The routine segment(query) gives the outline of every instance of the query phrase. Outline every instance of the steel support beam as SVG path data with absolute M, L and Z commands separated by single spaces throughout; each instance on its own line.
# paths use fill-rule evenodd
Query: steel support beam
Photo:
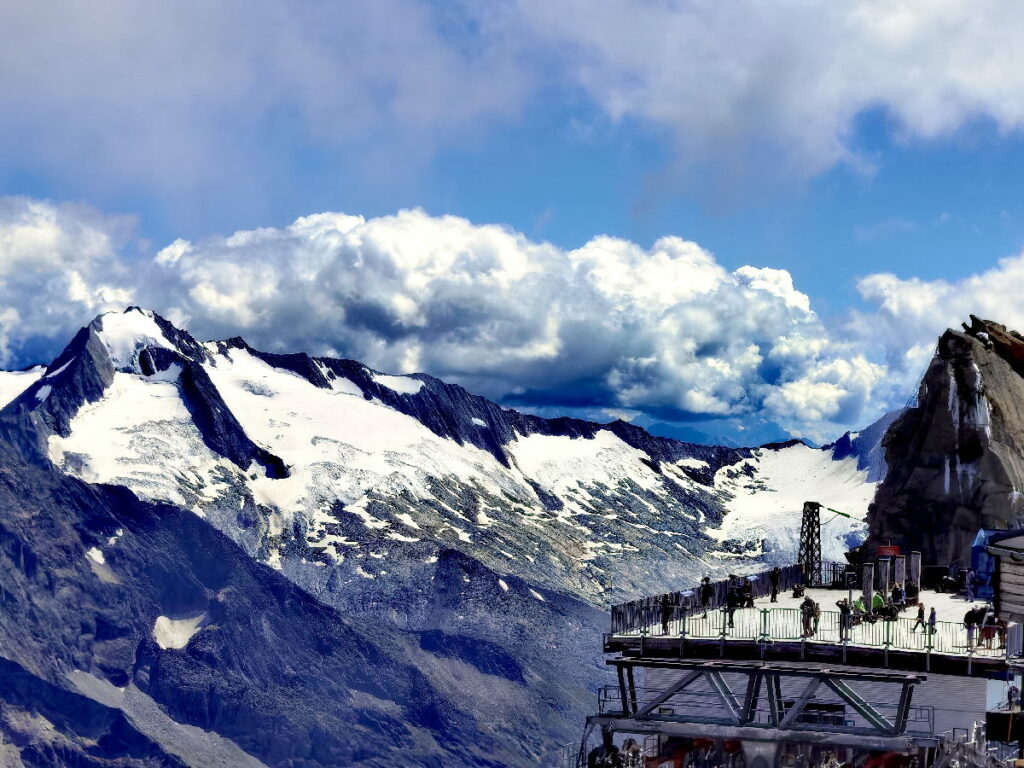
M 617 669 L 617 674 L 623 714 L 628 716 L 630 714 L 630 710 L 628 704 L 626 685 L 623 666 L 618 664 Z
M 933 746 L 939 742 L 934 737 L 882 736 L 866 729 L 849 732 L 825 732 L 809 730 L 805 728 L 781 729 L 699 722 L 681 722 L 657 720 L 641 720 L 608 716 L 591 717 L 598 725 L 607 725 L 615 732 L 645 736 L 659 734 L 692 738 L 699 737 L 746 741 L 784 741 L 810 743 L 823 746 L 845 746 L 868 750 L 903 751 L 910 741 Z
M 627 665 L 626 670 L 628 684 L 629 700 L 633 713 L 637 711 L 637 697 L 636 690 L 633 667 L 632 665 Z
M 898 734 L 895 724 L 891 722 L 864 700 L 842 680 L 834 679 L 825 675 L 823 682 L 854 708 L 857 712 L 882 733 Z
M 925 679 L 923 675 L 805 667 L 784 667 L 745 662 L 717 661 L 713 662 L 620 658 L 608 661 L 616 666 L 619 675 L 624 714 L 639 720 L 652 720 L 651 713 L 660 705 L 682 692 L 699 678 L 704 677 L 720 706 L 658 719 L 658 723 L 685 723 L 725 727 L 742 727 L 762 731 L 799 731 L 816 740 L 824 732 L 885 738 L 902 736 L 906 730 L 914 685 Z M 840 701 L 852 708 L 868 724 L 859 726 L 831 723 L 801 722 L 801 718 L 823 684 L 838 696 Z M 634 679 L 634 666 L 681 672 L 679 679 L 639 710 Z M 899 701 L 894 722 L 889 719 L 848 684 L 857 682 L 883 683 L 900 686 Z M 806 680 L 799 697 L 787 707 L 782 694 L 782 678 Z M 742 677 L 745 681 L 741 703 L 723 673 Z M 763 688 L 765 692 L 768 722 L 756 722 Z
M 740 706 L 735 696 L 727 683 L 719 672 L 714 670 L 704 670 L 704 676 L 708 681 L 712 689 L 718 697 L 733 723 L 738 725 L 742 722 Z
M 905 682 L 902 689 L 897 709 L 895 724 L 895 729 L 897 733 L 903 733 L 906 729 L 913 692 L 913 685 L 909 682 Z
M 663 692 L 651 702 L 647 704 L 635 713 L 635 717 L 642 719 L 650 715 L 654 710 L 673 696 L 677 694 L 703 675 L 703 671 L 699 670 L 695 670 L 690 672 Z
M 779 723 L 779 728 L 787 728 L 793 725 L 819 687 L 822 681 L 821 677 L 813 677 L 807 684 L 801 694 L 799 699 L 791 706 Z
M 777 674 L 765 675 L 767 686 L 767 696 L 769 707 L 769 715 L 770 725 L 774 727 L 778 727 L 781 720 L 785 713 L 781 690 L 781 679 Z
M 746 724 L 754 720 L 763 680 L 765 677 L 761 672 L 755 672 L 749 677 L 740 720 L 740 724 Z

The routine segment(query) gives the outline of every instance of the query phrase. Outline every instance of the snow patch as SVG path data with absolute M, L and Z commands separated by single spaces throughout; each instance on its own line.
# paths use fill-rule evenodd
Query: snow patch
M 101 329 L 98 335 L 106 347 L 111 360 L 115 368 L 135 368 L 139 351 L 147 346 L 157 346 L 173 350 L 173 345 L 166 339 L 150 312 L 133 309 L 122 313 L 111 312 L 100 316 Z
M 477 417 L 473 417 L 471 420 L 474 425 L 481 427 L 486 427 L 488 426 L 487 422 Z
M 45 370 L 41 365 L 26 371 L 0 371 L 0 409 L 20 395 L 42 377 Z
M 46 399 L 52 390 L 51 385 L 44 385 L 39 388 L 35 394 L 35 397 L 38 402 L 41 402 Z
M 509 592 L 509 587 L 507 583 L 502 579 L 498 578 L 498 584 L 501 589 L 505 592 Z
M 70 366 L 74 359 L 75 358 L 70 359 L 64 364 L 59 368 L 51 372 L 45 374 L 44 378 L 52 378 L 57 376 Z
M 199 631 L 201 623 L 205 620 L 206 616 L 205 612 L 189 618 L 174 619 L 164 616 L 158 616 L 154 624 L 152 635 L 161 649 L 179 649 L 184 648 L 195 634 Z
M 541 594 L 534 590 L 535 589 L 530 588 L 529 591 L 531 595 L 539 601 L 546 602 L 546 600 Z
M 754 542 L 757 547 L 764 538 L 771 542 L 776 562 L 795 562 L 804 501 L 811 500 L 852 515 L 852 520 L 823 511 L 821 535 L 823 558 L 843 563 L 851 538 L 863 538 L 866 532 L 864 520 L 876 486 L 867 481 L 868 470 L 859 470 L 854 455 L 838 461 L 830 453 L 802 444 L 797 444 L 780 449 L 757 449 L 753 458 L 719 469 L 714 478 L 714 487 L 733 496 L 725 502 L 728 511 L 719 529 L 709 528 L 706 533 L 719 541 L 733 540 Z M 745 470 L 748 466 L 753 471 L 751 476 Z
M 420 529 L 420 527 L 416 521 L 412 518 L 410 514 L 406 513 L 400 513 L 395 515 L 396 518 L 408 527 L 416 529 Z
M 411 543 L 419 541 L 420 539 L 413 537 L 408 537 L 393 531 L 389 531 L 386 535 L 386 537 L 393 540 L 402 542 L 407 543 Z
M 416 394 L 423 388 L 423 381 L 406 376 L 398 376 L 376 373 L 371 376 L 374 382 L 382 386 L 403 394 Z
M 519 438 L 506 446 L 523 473 L 549 490 L 560 494 L 582 484 L 602 483 L 614 487 L 621 482 L 631 481 L 650 491 L 661 486 L 661 478 L 641 460 L 649 460 L 647 454 L 624 443 L 618 436 L 607 430 L 599 430 L 592 439 L 536 434 Z
M 101 565 L 105 564 L 105 557 L 103 553 L 99 548 L 94 546 L 86 551 L 86 556 L 98 564 Z
M 677 466 L 701 470 L 709 467 L 708 462 L 695 458 L 684 458 L 677 462 Z

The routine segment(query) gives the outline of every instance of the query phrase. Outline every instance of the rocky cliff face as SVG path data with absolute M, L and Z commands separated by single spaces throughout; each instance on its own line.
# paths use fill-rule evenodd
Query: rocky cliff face
M 948 330 L 939 340 L 936 352 L 920 385 L 916 407 L 908 408 L 893 424 L 883 440 L 888 471 L 869 510 L 869 548 L 889 542 L 922 552 L 925 564 L 969 563 L 971 543 L 980 528 L 1003 529 L 1024 525 L 1024 501 L 1020 492 L 1024 487 L 1024 336 L 999 324 L 973 317 L 963 332 Z

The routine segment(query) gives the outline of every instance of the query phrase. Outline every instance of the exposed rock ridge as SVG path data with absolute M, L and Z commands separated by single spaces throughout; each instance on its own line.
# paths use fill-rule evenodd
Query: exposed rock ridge
M 252 441 L 226 405 L 201 364 L 211 357 L 199 342 L 158 315 L 135 307 L 129 307 L 124 314 L 134 313 L 151 320 L 161 336 L 162 345 L 138 343 L 127 360 L 115 360 L 104 340 L 104 319 L 111 315 L 102 315 L 80 330 L 38 381 L 0 411 L 0 436 L 21 448 L 26 457 L 35 463 L 47 460 L 46 440 L 51 435 L 70 436 L 71 421 L 82 408 L 101 399 L 118 370 L 141 373 L 146 376 L 164 374 L 176 366 L 185 402 L 208 447 L 245 470 L 255 461 L 269 477 L 288 477 L 288 471 L 283 460 Z
M 971 316 L 971 325 L 964 324 L 964 332 L 948 329 L 939 340 L 936 352 L 921 383 L 916 406 L 907 409 L 890 427 L 883 441 L 888 472 L 869 510 L 869 548 L 889 542 L 922 552 L 926 564 L 969 563 L 970 545 L 979 529 L 1006 529 L 1024 524 L 1024 506 L 1020 491 L 1024 486 L 1024 336 L 997 323 Z

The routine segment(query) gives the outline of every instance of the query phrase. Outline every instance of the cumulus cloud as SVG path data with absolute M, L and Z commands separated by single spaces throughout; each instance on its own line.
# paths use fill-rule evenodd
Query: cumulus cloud
M 129 219 L 105 216 L 86 206 L 57 205 L 25 198 L 0 198 L 0 365 L 35 362 L 52 353 L 58 339 L 66 342 L 90 315 L 132 302 L 135 280 L 123 258 L 122 251 L 129 243 L 134 224 Z
M 884 351 L 887 365 L 901 388 L 908 389 L 915 383 L 933 353 L 937 336 L 948 327 L 957 328 L 971 314 L 1000 322 L 1013 329 L 1024 330 L 1024 304 L 1020 301 L 1024 286 L 1024 252 L 999 261 L 994 267 L 957 281 L 936 280 L 928 281 L 917 278 L 900 278 L 890 273 L 870 274 L 859 281 L 858 290 L 869 306 L 868 311 L 853 312 L 846 329 L 850 336 Z
M 1002 131 L 1019 130 L 1024 124 L 1024 52 L 1016 42 L 1024 28 L 1024 6 L 999 1 L 937 0 L 830 2 L 797 0 L 769 3 L 746 0 L 728 3 L 607 1 L 598 8 L 586 0 L 570 0 L 555 4 L 541 0 L 514 0 L 512 17 L 525 27 L 527 36 L 562 49 L 565 71 L 614 119 L 637 118 L 669 129 L 684 159 L 711 158 L 710 164 L 730 174 L 771 157 L 774 166 L 808 177 L 840 163 L 869 168 L 872 158 L 858 155 L 854 140 L 855 119 L 869 110 L 883 110 L 903 137 L 930 139 L 951 134 L 973 119 L 988 118 Z
M 650 248 L 602 235 L 571 251 L 531 240 L 508 228 L 410 210 L 372 219 L 330 212 L 304 217 L 285 227 L 256 229 L 194 242 L 178 239 L 157 252 L 135 257 L 123 222 L 91 211 L 20 198 L 5 200 L 0 218 L 0 264 L 8 277 L 0 294 L 5 363 L 24 362 L 39 346 L 28 343 L 43 335 L 55 346 L 99 310 L 133 301 L 150 306 L 204 339 L 242 334 L 260 348 L 349 356 L 388 372 L 429 372 L 496 399 L 525 406 L 645 414 L 670 419 L 761 414 L 800 434 L 823 439 L 874 414 L 877 386 L 886 371 L 829 333 L 786 271 L 748 266 L 728 272 L 701 246 L 677 237 L 661 238 Z

